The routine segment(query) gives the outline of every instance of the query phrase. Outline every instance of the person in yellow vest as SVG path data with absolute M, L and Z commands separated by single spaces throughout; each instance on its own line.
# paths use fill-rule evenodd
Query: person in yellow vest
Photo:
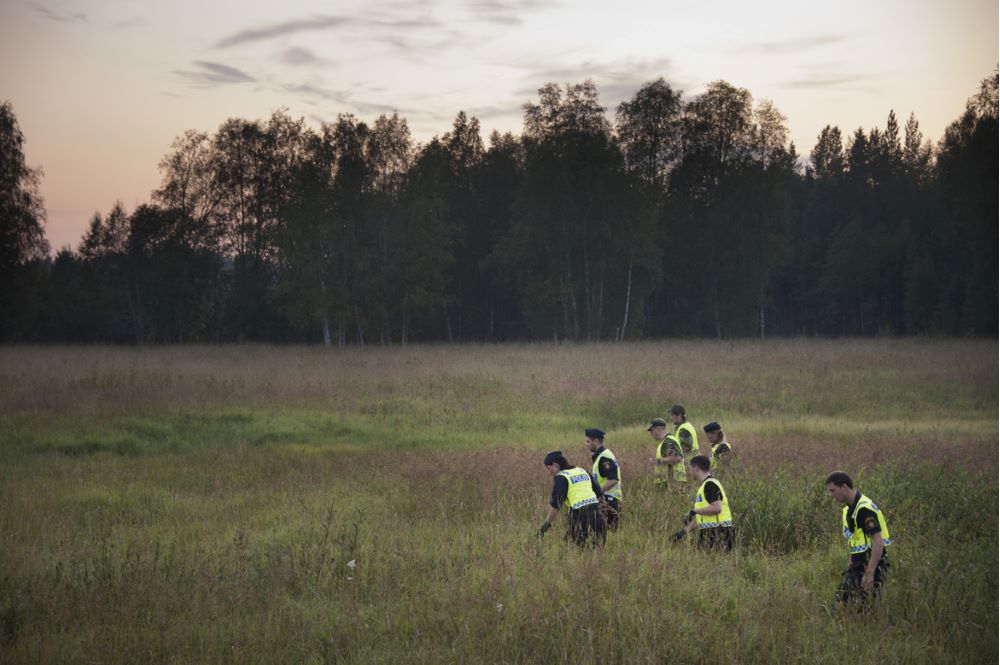
M 844 471 L 834 471 L 826 477 L 826 493 L 836 502 L 843 505 L 842 522 L 843 535 L 847 538 L 850 557 L 848 568 L 844 572 L 837 596 L 840 603 L 866 608 L 872 598 L 877 597 L 884 583 L 889 565 L 887 551 L 892 542 L 884 515 L 872 500 L 854 488 L 852 478 Z
M 654 440 L 658 442 L 655 455 L 652 461 L 654 468 L 654 484 L 659 487 L 664 488 L 671 484 L 686 483 L 687 477 L 681 446 L 675 435 L 667 434 L 668 424 L 663 418 L 654 418 L 647 430 Z
M 721 468 L 727 468 L 730 462 L 732 450 L 731 446 L 725 439 L 725 435 L 721 427 L 718 422 L 713 421 L 703 426 L 710 448 L 710 457 L 713 472 L 718 473 Z
M 676 404 L 671 407 L 670 414 L 670 419 L 674 426 L 674 430 L 673 434 L 677 438 L 681 445 L 683 455 L 686 460 L 690 460 L 694 456 L 700 454 L 699 444 L 696 429 L 692 424 L 687 421 L 685 407 L 679 404 Z
M 547 516 L 539 529 L 539 535 L 545 535 L 564 506 L 569 507 L 567 539 L 572 539 L 579 547 L 604 545 L 606 535 L 605 522 L 600 510 L 599 501 L 603 494 L 597 482 L 589 472 L 582 468 L 570 465 L 561 451 L 551 451 L 544 459 L 544 465 L 553 477 L 553 487 Z
M 688 514 L 685 528 L 675 534 L 673 539 L 680 540 L 689 530 L 698 532 L 698 547 L 706 549 L 731 550 L 733 546 L 733 518 L 727 494 L 719 480 L 710 475 L 710 459 L 703 455 L 696 455 L 690 461 L 689 473 L 699 486 L 694 498 L 694 507 Z
M 602 505 L 607 527 L 610 531 L 616 529 L 620 519 L 623 490 L 620 467 L 614 454 L 604 446 L 605 432 L 596 428 L 587 428 L 585 432 L 585 446 L 590 451 L 593 464 L 592 473 L 605 496 Z

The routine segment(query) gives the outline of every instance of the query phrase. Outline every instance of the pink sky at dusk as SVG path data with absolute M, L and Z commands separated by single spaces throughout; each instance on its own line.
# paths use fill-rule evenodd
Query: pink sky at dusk
M 824 125 L 838 125 L 844 133 L 883 125 L 891 108 L 902 123 L 914 111 L 925 136 L 935 143 L 998 61 L 998 6 L 995 0 L 915 3 L 895 0 L 873 3 L 850 0 L 835 3 L 781 2 L 551 2 L 547 0 L 507 0 L 384 2 L 201 2 L 139 3 L 122 0 L 7 0 L 0 7 L 0 100 L 10 100 L 25 137 L 28 165 L 44 169 L 41 190 L 48 212 L 47 234 L 53 249 L 77 245 L 94 211 L 106 212 L 120 199 L 129 211 L 147 200 L 160 179 L 157 165 L 174 138 L 189 128 L 212 132 L 228 117 L 261 118 L 282 107 L 316 127 L 347 111 L 367 121 L 398 109 L 419 142 L 447 131 L 459 109 L 479 118 L 484 131 L 521 131 L 521 107 L 546 82 L 574 83 L 593 78 L 609 114 L 645 82 L 661 76 L 691 97 L 719 78 L 750 90 L 756 100 L 770 98 L 786 117 L 791 138 L 806 156 Z

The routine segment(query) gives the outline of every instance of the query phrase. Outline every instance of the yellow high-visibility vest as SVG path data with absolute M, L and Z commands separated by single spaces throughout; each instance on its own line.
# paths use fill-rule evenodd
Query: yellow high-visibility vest
M 704 490 L 708 483 L 714 483 L 719 488 L 721 496 L 721 509 L 720 513 L 713 515 L 696 514 L 696 522 L 700 530 L 701 529 L 733 526 L 732 516 L 728 501 L 728 498 L 720 482 L 716 478 L 708 477 L 703 482 L 696 493 L 694 509 L 708 508 L 712 504 L 705 500 Z
M 875 504 L 866 496 L 862 494 L 858 500 L 852 517 L 855 527 L 852 532 L 848 527 L 848 516 L 849 506 L 844 506 L 842 516 L 843 535 L 848 539 L 850 554 L 864 553 L 870 549 L 871 543 L 867 535 L 857 523 L 857 513 L 862 508 L 867 508 L 876 514 L 878 519 L 884 544 L 887 548 L 891 543 L 891 539 L 884 516 Z
M 682 429 L 688 432 L 691 436 L 692 450 L 686 451 L 682 449 L 682 453 L 687 460 L 694 455 L 699 453 L 699 444 L 696 429 L 688 422 L 686 421 L 675 427 L 674 437 L 675 436 L 679 442 L 680 438 L 679 434 Z
M 590 505 L 599 503 L 597 497 L 591 485 L 592 479 L 587 471 L 578 467 L 562 470 L 556 474 L 566 478 L 568 482 L 568 491 L 564 506 L 568 506 L 572 511 Z
M 671 468 L 673 472 L 673 480 L 676 482 L 687 482 L 686 468 L 683 459 L 683 452 L 679 442 L 675 436 L 667 434 L 657 447 L 656 456 L 657 460 L 663 460 L 666 456 L 666 452 L 663 447 L 665 443 L 669 449 L 669 443 L 673 443 L 681 455 L 682 461 L 674 465 L 664 465 L 658 464 L 655 468 L 655 484 L 664 484 L 668 482 Z
M 717 444 L 713 445 L 711 451 L 710 464 L 710 468 L 716 468 L 719 461 L 719 457 L 717 455 L 717 449 L 724 444 L 728 446 L 729 450 L 726 454 L 731 454 L 732 450 L 732 446 L 726 441 L 722 441 Z
M 613 453 L 609 449 L 604 449 L 598 457 L 594 460 L 593 469 L 593 474 L 596 478 L 599 485 L 603 488 L 604 484 L 608 479 L 601 475 L 599 465 L 601 459 L 607 458 L 613 461 L 617 464 L 617 461 Z M 615 486 L 605 492 L 605 495 L 620 501 L 623 495 L 622 491 L 623 487 L 622 472 L 620 464 L 618 466 L 618 481 Z

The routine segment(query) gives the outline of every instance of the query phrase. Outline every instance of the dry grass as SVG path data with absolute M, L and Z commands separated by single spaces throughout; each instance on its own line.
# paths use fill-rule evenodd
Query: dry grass
M 0 658 L 4 662 L 697 662 L 966 662 L 983 660 L 997 651 L 997 347 L 992 342 L 911 340 L 444 347 L 347 350 L 253 347 L 130 349 L 86 348 L 6 348 L 0 354 Z M 696 422 L 720 419 L 736 447 L 738 462 L 725 481 L 741 525 L 742 549 L 729 558 L 708 557 L 665 540 L 687 508 L 688 496 L 653 491 L 648 463 L 653 447 L 643 423 L 678 401 L 685 403 Z M 543 514 L 550 480 L 539 461 L 546 450 L 558 447 L 583 464 L 582 427 L 603 426 L 626 474 L 626 523 L 601 553 L 578 552 L 563 545 L 555 531 L 540 541 L 532 535 Z M 887 511 L 897 544 L 888 595 L 872 616 L 862 619 L 830 612 L 829 597 L 846 558 L 835 507 L 822 494 L 821 479 L 832 467 L 846 468 Z

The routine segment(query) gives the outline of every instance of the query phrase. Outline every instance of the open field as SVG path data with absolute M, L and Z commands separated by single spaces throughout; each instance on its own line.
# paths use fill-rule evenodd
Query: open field
M 176 348 L 8 347 L 0 351 L 0 662 L 695 663 L 967 663 L 994 658 L 998 648 L 997 342 L 988 340 L 796 340 L 788 341 L 378 348 L 334 350 L 253 346 Z M 693 422 L 721 421 L 739 457 L 725 480 L 740 530 L 740 548 L 730 556 L 706 555 L 666 541 L 690 506 L 688 497 L 654 491 L 648 461 L 655 448 L 644 426 L 676 402 L 685 404 Z M 540 462 L 546 451 L 561 447 L 573 463 L 584 464 L 583 427 L 604 428 L 626 478 L 625 523 L 601 552 L 579 552 L 563 543 L 556 527 L 542 541 L 532 535 L 544 516 L 551 480 Z M 847 558 L 837 507 L 824 495 L 822 479 L 841 467 L 885 510 L 895 545 L 885 601 L 867 616 L 842 615 L 829 605 Z

